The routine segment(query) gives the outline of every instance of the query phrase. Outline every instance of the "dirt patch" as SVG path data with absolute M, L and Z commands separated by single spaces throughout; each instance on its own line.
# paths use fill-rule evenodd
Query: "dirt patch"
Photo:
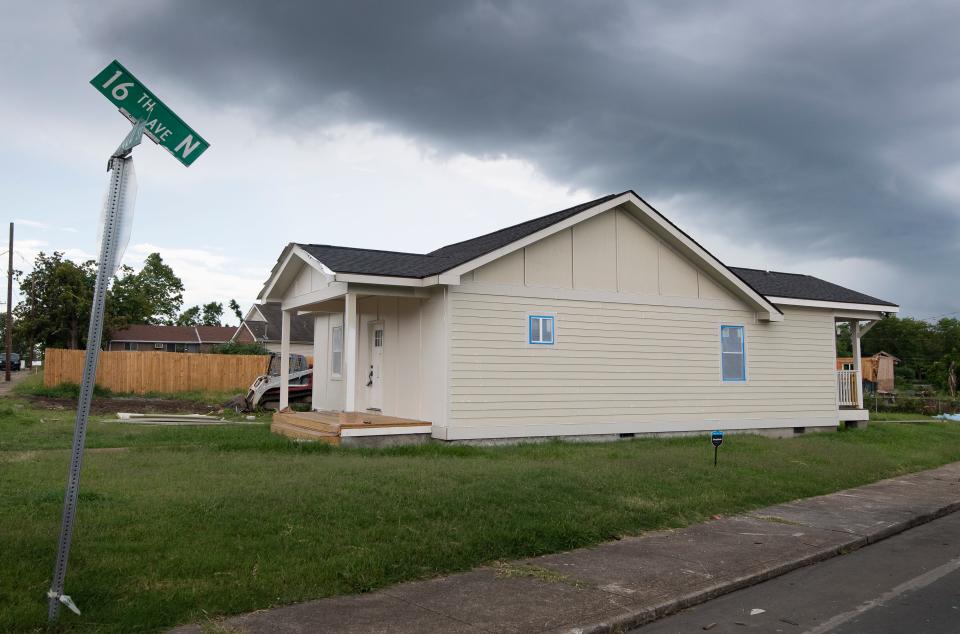
M 142 413 L 163 413 L 170 414 L 179 413 L 188 414 L 193 413 L 204 414 L 221 410 L 221 404 L 217 403 L 206 404 L 172 399 L 132 398 L 94 398 L 91 407 L 91 413 L 95 415 L 114 414 L 119 412 Z M 76 400 L 71 399 L 32 396 L 28 398 L 35 407 L 52 410 L 75 410 L 77 406 Z

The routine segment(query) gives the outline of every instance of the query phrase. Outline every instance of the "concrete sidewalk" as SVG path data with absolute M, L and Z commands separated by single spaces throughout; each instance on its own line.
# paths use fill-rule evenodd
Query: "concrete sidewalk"
M 498 565 L 426 581 L 408 583 L 367 594 L 336 597 L 234 617 L 220 623 L 228 632 L 308 632 L 387 633 L 458 632 L 620 632 L 682 609 L 804 566 L 864 546 L 960 509 L 960 462 L 832 494 L 791 502 L 674 531 L 660 531 L 584 549 Z M 198 625 L 174 629 L 179 634 L 203 632 Z

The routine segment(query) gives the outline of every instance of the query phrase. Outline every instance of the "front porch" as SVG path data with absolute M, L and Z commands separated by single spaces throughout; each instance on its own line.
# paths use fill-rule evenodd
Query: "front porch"
M 310 257 L 297 251 L 276 270 L 260 299 L 281 304 L 279 409 L 273 420 L 272 431 L 296 438 L 339 444 L 383 445 L 398 442 L 418 442 L 431 436 L 433 422 L 444 410 L 443 396 L 432 381 L 442 363 L 442 343 L 443 289 L 424 287 L 412 279 L 407 286 L 386 286 L 372 276 L 337 275 Z M 294 316 L 308 316 L 313 323 L 311 412 L 294 412 L 289 407 L 289 369 L 291 326 Z
M 429 441 L 432 428 L 430 422 L 394 417 L 368 412 L 346 412 L 318 411 L 300 412 L 287 409 L 274 413 L 271 431 L 294 439 L 324 442 L 332 445 L 355 446 L 389 446 L 397 444 L 417 444 Z

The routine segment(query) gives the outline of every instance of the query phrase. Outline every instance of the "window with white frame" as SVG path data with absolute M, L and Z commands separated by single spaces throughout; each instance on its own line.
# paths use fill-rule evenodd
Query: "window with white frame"
M 532 344 L 549 345 L 554 343 L 554 316 L 543 316 L 531 315 L 529 318 L 529 343 Z
M 746 370 L 744 336 L 744 326 L 721 326 L 721 365 L 723 381 L 746 381 Z
M 340 378 L 342 371 L 343 349 L 343 326 L 334 326 L 331 330 L 331 352 L 330 369 L 331 375 L 335 378 Z

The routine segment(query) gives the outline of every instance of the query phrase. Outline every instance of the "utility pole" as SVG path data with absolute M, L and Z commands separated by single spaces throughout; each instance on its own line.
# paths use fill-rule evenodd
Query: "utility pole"
M 9 229 L 8 273 L 7 298 L 7 305 L 5 341 L 6 354 L 5 367 L 5 381 L 10 383 L 11 379 L 12 335 L 12 294 L 13 262 L 14 222 L 10 222 Z

